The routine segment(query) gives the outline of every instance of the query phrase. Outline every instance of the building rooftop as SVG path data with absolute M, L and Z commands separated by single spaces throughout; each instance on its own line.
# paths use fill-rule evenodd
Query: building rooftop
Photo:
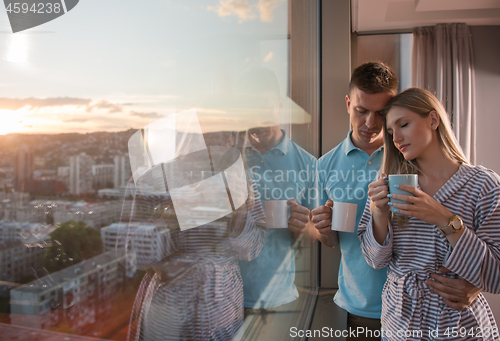
M 161 226 L 157 224 L 153 224 L 144 222 L 130 222 L 125 223 L 114 223 L 108 226 L 103 228 L 103 229 L 107 229 L 107 231 L 122 231 L 126 229 L 130 229 L 137 230 L 135 229 L 148 230 L 152 230 L 156 228 L 164 228 L 167 226 L 163 225 Z
M 11 290 L 11 291 L 32 292 L 41 292 L 61 286 L 65 283 L 73 280 L 83 274 L 92 272 L 125 255 L 125 251 L 121 250 L 113 250 L 101 254 L 95 257 L 88 259 L 59 271 L 47 275 L 36 280 Z

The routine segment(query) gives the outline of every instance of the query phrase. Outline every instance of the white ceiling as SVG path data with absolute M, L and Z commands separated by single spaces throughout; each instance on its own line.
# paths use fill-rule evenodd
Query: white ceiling
M 396 30 L 409 30 L 414 27 L 419 26 L 431 26 L 440 23 L 466 23 L 471 26 L 478 25 L 500 25 L 500 0 L 351 0 L 352 12 L 352 30 L 356 32 L 366 32 Z

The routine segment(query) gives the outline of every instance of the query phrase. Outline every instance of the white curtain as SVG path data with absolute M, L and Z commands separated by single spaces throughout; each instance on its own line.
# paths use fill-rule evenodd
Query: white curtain
M 433 93 L 442 102 L 450 116 L 454 132 L 468 159 L 475 164 L 475 90 L 472 40 L 469 28 L 466 24 L 439 24 L 432 27 L 418 27 L 413 30 L 412 80 L 413 86 L 426 89 Z

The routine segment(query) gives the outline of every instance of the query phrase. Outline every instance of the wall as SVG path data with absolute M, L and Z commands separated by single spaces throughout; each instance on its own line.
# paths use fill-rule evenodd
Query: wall
M 335 1 L 323 0 L 322 5 L 322 96 L 321 100 L 322 108 L 322 134 L 321 155 L 325 154 L 342 141 L 345 137 L 350 128 L 349 116 L 345 104 L 345 97 L 348 92 L 351 70 L 351 45 L 350 0 L 339 0 Z M 321 245 L 320 276 L 321 288 L 337 288 L 337 278 L 340 259 L 340 247 L 330 248 Z
M 500 175 L 500 158 L 497 149 L 500 142 L 497 140 L 498 136 L 498 127 L 500 127 L 500 96 L 497 95 L 500 88 L 500 43 L 500 26 L 472 26 L 471 28 L 474 52 L 476 85 L 476 121 L 477 125 L 476 154 L 476 163 L 491 169 Z M 486 297 L 493 310 L 497 323 L 500 323 L 500 295 L 485 294 Z

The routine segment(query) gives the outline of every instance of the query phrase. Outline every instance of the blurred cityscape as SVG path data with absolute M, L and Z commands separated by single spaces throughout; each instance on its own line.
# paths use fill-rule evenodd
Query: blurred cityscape
M 51 135 L 35 134 L 16 134 L 0 135 L 0 329 L 23 339 L 23 335 L 32 340 L 56 337 L 58 332 L 93 338 L 125 340 L 135 296 L 144 273 L 137 270 L 137 262 L 160 261 L 164 251 L 160 248 L 167 244 L 169 231 L 179 227 L 174 213 L 165 214 L 162 226 L 139 220 L 129 221 L 132 208 L 132 196 L 127 191 L 127 185 L 132 176 L 128 150 L 128 139 L 137 131 L 132 129 L 121 132 L 99 132 L 83 134 L 72 133 Z M 210 145 L 220 145 L 235 138 L 230 131 L 204 134 L 205 142 Z M 6 324 L 23 327 L 16 332 L 5 328 Z M 130 233 L 136 236 L 129 240 Z
M 124 244 L 116 248 L 117 235 L 105 231 L 118 228 L 123 206 L 132 205 L 125 197 L 125 188 L 131 176 L 127 147 L 128 140 L 135 130 L 114 133 L 100 132 L 85 134 L 28 135 L 22 134 L 0 135 L 0 322 L 49 332 L 60 332 L 101 338 L 124 339 L 136 291 L 143 274 L 137 273 L 134 266 L 135 253 L 125 254 Z M 146 226 L 135 227 L 151 230 L 156 227 Z M 151 252 L 158 252 L 151 246 Z

